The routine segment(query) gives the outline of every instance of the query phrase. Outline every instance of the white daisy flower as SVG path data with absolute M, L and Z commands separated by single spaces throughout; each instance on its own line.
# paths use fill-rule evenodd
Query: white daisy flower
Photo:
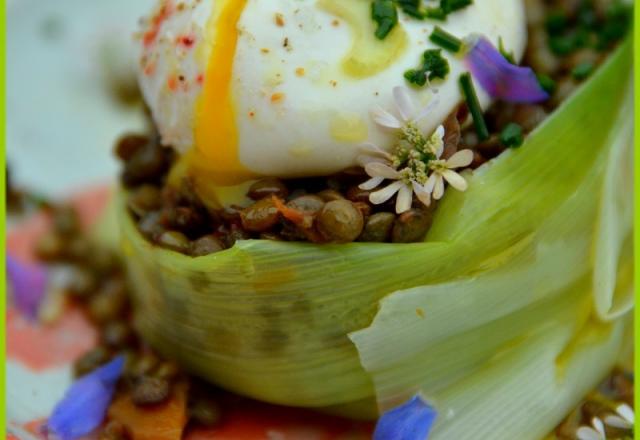
M 361 146 L 362 153 L 358 158 L 359 163 L 363 166 L 370 179 L 361 184 L 360 189 L 373 190 L 386 180 L 393 180 L 391 184 L 370 194 L 370 201 L 374 204 L 382 204 L 397 194 L 396 203 L 396 212 L 400 214 L 407 211 L 411 208 L 414 192 L 423 205 L 430 206 L 432 198 L 439 199 L 443 196 L 445 180 L 456 189 L 463 191 L 468 187 L 466 181 L 457 173 L 451 170 L 471 165 L 473 154 L 470 150 L 459 151 L 447 160 L 440 159 L 443 153 L 445 129 L 441 124 L 428 138 L 416 124 L 431 111 L 432 104 L 417 112 L 408 91 L 405 87 L 395 87 L 393 94 L 399 118 L 379 107 L 375 108 L 371 113 L 372 117 L 377 124 L 385 128 L 397 130 L 399 134 L 397 142 L 391 153 L 376 145 L 368 143 Z
M 414 186 L 414 190 L 420 199 L 425 205 L 429 206 L 431 197 L 436 200 L 440 200 L 444 194 L 444 182 L 445 180 L 454 188 L 460 191 L 465 191 L 468 185 L 465 179 L 459 174 L 453 170 L 459 168 L 463 168 L 469 166 L 473 161 L 474 156 L 472 151 L 467 149 L 458 151 L 449 158 L 445 160 L 440 158 L 442 154 L 442 147 L 436 153 L 437 159 L 429 162 L 428 167 L 432 171 L 427 181 L 424 185 Z
M 602 421 L 598 417 L 593 417 L 591 424 L 593 426 L 584 426 L 579 428 L 576 433 L 578 440 L 606 440 L 606 435 L 604 425 Z
M 629 405 L 625 404 L 620 404 L 616 409 L 617 415 L 609 415 L 604 418 L 604 423 L 612 427 L 623 429 L 632 429 L 634 425 L 634 411 Z

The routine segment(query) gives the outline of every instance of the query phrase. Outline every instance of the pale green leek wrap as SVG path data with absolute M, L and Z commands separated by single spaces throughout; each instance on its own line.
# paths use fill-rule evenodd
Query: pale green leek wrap
M 632 305 L 631 198 L 632 163 L 631 44 L 626 42 L 598 72 L 516 149 L 507 152 L 468 175 L 468 192 L 447 191 L 424 243 L 323 245 L 258 240 L 239 242 L 232 249 L 196 259 L 152 246 L 140 235 L 122 203 L 119 209 L 125 255 L 134 288 L 137 326 L 151 345 L 197 374 L 236 392 L 273 403 L 326 409 L 352 416 L 371 417 L 420 391 L 440 412 L 432 439 L 541 439 L 609 370 L 630 341 L 628 312 Z

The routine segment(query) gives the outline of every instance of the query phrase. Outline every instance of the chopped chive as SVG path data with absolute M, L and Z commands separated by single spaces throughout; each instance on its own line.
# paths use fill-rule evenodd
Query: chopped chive
M 550 76 L 543 74 L 539 74 L 538 76 L 537 74 L 538 81 L 543 89 L 544 90 L 549 94 L 551 95 L 555 92 L 556 88 L 556 83 Z
M 431 34 L 429 38 L 431 42 L 451 52 L 455 53 L 459 52 L 463 45 L 462 40 L 447 32 L 438 26 L 436 26 Z
M 421 0 L 396 0 L 397 4 L 401 8 L 403 12 L 413 17 L 421 20 L 424 19 L 424 12 L 421 6 Z
M 572 73 L 573 78 L 577 80 L 583 80 L 590 76 L 593 71 L 595 66 L 592 62 L 587 61 L 579 64 L 573 68 Z
M 453 12 L 467 7 L 473 3 L 473 0 L 440 0 L 440 6 L 445 13 L 448 14 Z
M 489 133 L 482 111 L 471 77 L 471 74 L 467 72 L 463 74 L 459 77 L 459 83 L 466 101 L 468 107 L 473 119 L 474 125 L 480 141 L 483 141 L 489 138 Z
M 523 144 L 524 140 L 523 134 L 521 126 L 515 123 L 509 123 L 502 131 L 500 136 L 500 140 L 502 144 L 506 147 L 511 148 L 515 148 L 519 147 Z
M 383 41 L 386 37 L 398 23 L 398 16 L 395 3 L 391 0 L 374 0 L 371 5 L 371 17 L 377 24 L 375 32 L 375 37 Z
M 446 20 L 447 15 L 443 9 L 439 7 L 429 7 L 431 8 L 426 8 L 425 13 L 425 17 L 428 18 L 442 21 Z

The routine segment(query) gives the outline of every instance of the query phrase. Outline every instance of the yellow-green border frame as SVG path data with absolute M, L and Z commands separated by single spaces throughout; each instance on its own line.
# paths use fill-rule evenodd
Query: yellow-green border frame
M 640 191 L 640 133 L 638 129 L 640 126 L 640 6 L 639 2 L 635 1 L 634 22 L 634 75 L 635 81 L 634 86 L 635 100 L 634 123 L 635 142 L 634 159 L 634 205 L 635 209 L 634 228 L 634 239 L 635 271 L 634 275 L 636 304 L 638 304 L 639 295 L 638 280 L 640 280 L 640 232 Z M 634 336 L 634 347 L 635 351 L 634 376 L 640 366 L 640 351 L 636 342 L 640 340 L 640 311 L 636 306 L 634 316 L 635 327 Z M 637 389 L 637 379 L 635 382 L 635 406 L 636 412 L 640 407 L 640 396 Z M 640 430 L 637 422 L 635 425 L 635 438 L 640 438 Z

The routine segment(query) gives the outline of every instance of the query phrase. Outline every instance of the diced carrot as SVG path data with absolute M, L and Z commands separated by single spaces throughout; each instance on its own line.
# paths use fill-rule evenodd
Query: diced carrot
M 288 220 L 298 225 L 303 224 L 305 220 L 305 215 L 301 212 L 292 208 L 287 207 L 280 198 L 272 194 L 272 199 L 278 211 Z
M 131 435 L 132 440 L 180 440 L 187 421 L 187 383 L 179 383 L 174 386 L 171 398 L 166 403 L 147 408 L 142 408 L 135 405 L 132 400 L 130 394 L 124 394 L 116 398 L 109 409 L 108 415 L 110 420 L 115 420 L 123 424 Z

